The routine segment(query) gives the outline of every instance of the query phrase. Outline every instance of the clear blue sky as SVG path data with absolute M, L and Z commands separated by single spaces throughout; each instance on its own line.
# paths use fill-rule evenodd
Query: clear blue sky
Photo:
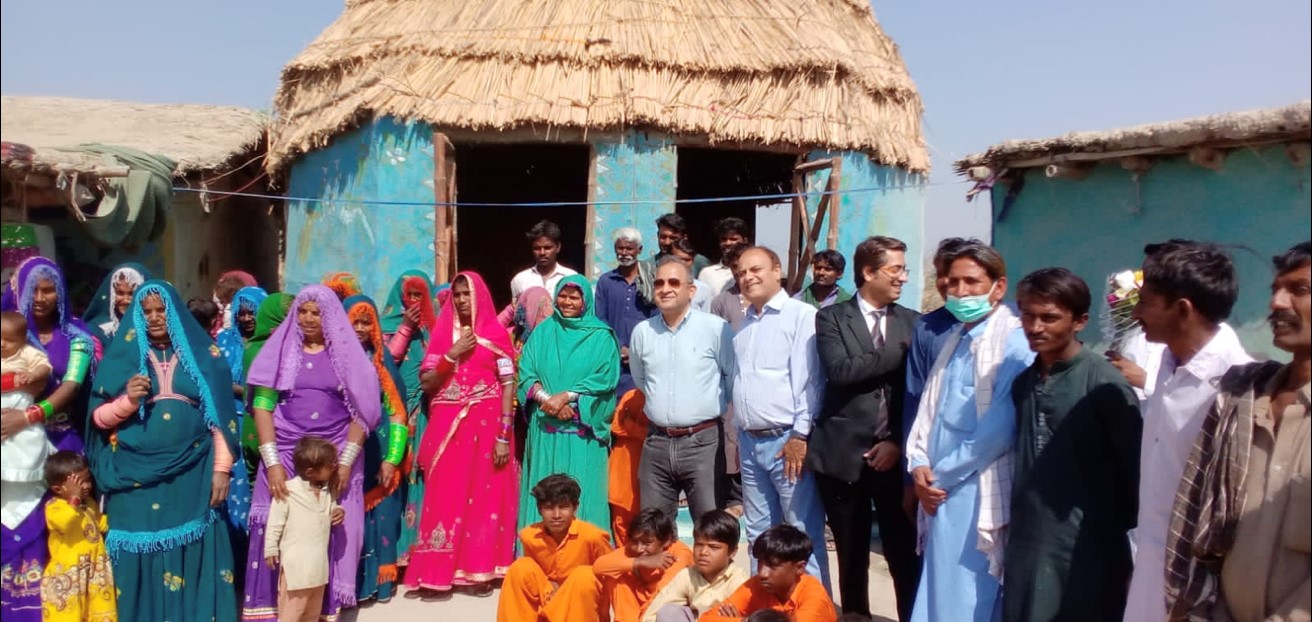
M 874 0 L 877 19 L 898 44 L 924 99 L 926 134 L 934 159 L 933 182 L 943 184 L 929 189 L 927 232 L 932 241 L 944 235 L 987 235 L 987 207 L 964 202 L 965 184 L 952 184 L 951 160 L 1009 138 L 1039 138 L 1078 129 L 1101 129 L 1249 108 L 1281 105 L 1312 97 L 1312 3 L 1289 0 L 1107 0 L 1099 3 L 1040 0 L 991 1 Z M 4 94 L 55 95 L 173 103 L 214 103 L 269 109 L 281 67 L 338 15 L 342 4 L 328 0 L 226 0 L 213 2 L 66 0 L 53 1 L 3 0 L 0 6 L 0 89 Z

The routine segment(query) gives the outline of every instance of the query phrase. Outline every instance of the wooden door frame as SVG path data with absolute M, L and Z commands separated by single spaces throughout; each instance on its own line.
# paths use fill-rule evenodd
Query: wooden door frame
M 840 182 L 842 161 L 838 157 L 808 162 L 801 156 L 793 174 L 793 209 L 787 265 L 787 289 L 791 294 L 799 291 L 805 279 L 805 272 L 815 254 L 815 247 L 819 239 L 820 231 L 828 215 L 826 242 L 829 248 L 836 247 L 838 240 L 838 204 L 835 198 Z M 814 221 L 810 219 L 806 206 L 806 175 L 826 169 L 830 170 L 824 192 L 819 201 Z

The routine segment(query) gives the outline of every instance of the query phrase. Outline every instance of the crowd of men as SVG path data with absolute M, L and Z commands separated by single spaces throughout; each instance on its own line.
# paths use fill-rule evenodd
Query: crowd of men
M 790 296 L 777 254 L 752 244 L 744 221 L 729 217 L 718 224 L 721 260 L 713 264 L 691 247 L 681 217 L 670 213 L 657 220 L 659 252 L 646 261 L 641 233 L 628 227 L 613 233 L 617 266 L 596 283 L 596 314 L 616 332 L 623 370 L 618 393 L 641 391 L 649 424 L 638 467 L 639 505 L 673 515 L 682 497 L 695 520 L 718 508 L 743 516 L 749 542 L 776 524 L 791 524 L 811 539 L 806 571 L 829 589 L 826 525 L 832 533 L 842 611 L 867 616 L 871 535 L 874 524 L 894 583 L 900 621 L 973 620 L 1307 620 L 1312 610 L 1312 502 L 1309 391 L 1312 357 L 1312 242 L 1298 244 L 1274 257 L 1269 319 L 1274 345 L 1292 356 L 1292 362 L 1253 362 L 1226 321 L 1237 300 L 1239 276 L 1227 249 L 1212 243 L 1176 240 L 1146 247 L 1135 315 L 1145 340 L 1161 345 L 1160 359 L 1149 362 L 1096 351 L 1078 338 L 1101 300 L 1080 277 L 1059 266 L 1035 271 L 1012 284 L 999 251 L 977 240 L 949 239 L 939 243 L 932 266 L 945 306 L 924 315 L 898 302 L 911 273 L 904 242 L 880 235 L 861 242 L 850 260 L 854 291 L 841 286 L 850 262 L 833 250 L 816 254 L 809 286 Z M 513 294 L 535 285 L 549 289 L 574 271 L 558 264 L 559 228 L 545 221 L 528 233 L 536 264 L 514 277 Z

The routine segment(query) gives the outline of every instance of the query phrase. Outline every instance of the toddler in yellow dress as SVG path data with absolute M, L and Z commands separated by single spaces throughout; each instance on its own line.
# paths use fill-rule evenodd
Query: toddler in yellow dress
M 45 509 L 50 557 L 42 578 L 41 589 L 44 622 L 117 622 L 116 596 L 111 567 L 103 537 L 108 528 L 106 517 L 101 513 L 92 496 L 92 480 L 86 457 L 70 451 L 60 451 L 48 457 L 45 467 L 46 482 L 53 497 L 46 505 Z

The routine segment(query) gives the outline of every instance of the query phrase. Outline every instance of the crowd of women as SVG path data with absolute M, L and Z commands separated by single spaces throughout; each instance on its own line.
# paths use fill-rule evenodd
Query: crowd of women
M 368 599 L 388 600 L 401 584 L 419 596 L 440 599 L 457 590 L 487 596 L 515 557 L 516 527 L 537 521 L 532 504 L 522 501 L 532 483 L 548 474 L 568 471 L 593 491 L 606 491 L 607 444 L 620 358 L 612 330 L 594 316 L 591 285 L 578 276 L 565 279 L 552 293 L 538 287 L 521 293 L 516 306 L 498 311 L 481 276 L 467 271 L 440 288 L 419 270 L 400 274 L 382 307 L 360 292 L 353 276 L 339 272 L 294 294 L 266 292 L 245 272 L 225 273 L 215 291 L 218 317 L 204 317 L 202 301 L 185 302 L 176 289 L 138 264 L 123 264 L 111 272 L 80 320 L 70 307 L 64 275 L 55 261 L 38 257 L 24 261 L 4 287 L 4 307 L 27 318 L 28 341 L 48 354 L 54 374 L 30 410 L 3 410 L 3 437 L 42 424 L 55 449 L 84 453 L 108 529 L 103 538 L 117 588 L 117 616 L 125 620 L 276 620 L 278 571 L 262 562 L 271 501 L 286 497 L 293 449 L 303 436 L 325 437 L 339 448 L 340 460 L 329 488 L 346 517 L 330 531 L 328 583 L 321 612 L 328 620 Z M 42 581 L 49 554 L 43 502 L 50 494 L 41 481 L 18 485 L 5 481 L 3 505 L 3 618 L 19 622 L 41 620 L 41 602 L 56 590 L 86 590 L 83 579 Z M 585 496 L 580 518 L 608 525 L 605 494 Z M 562 396 L 563 404 L 533 402 L 524 396 L 542 390 Z M 572 413 L 568 418 L 536 416 L 539 409 Z

